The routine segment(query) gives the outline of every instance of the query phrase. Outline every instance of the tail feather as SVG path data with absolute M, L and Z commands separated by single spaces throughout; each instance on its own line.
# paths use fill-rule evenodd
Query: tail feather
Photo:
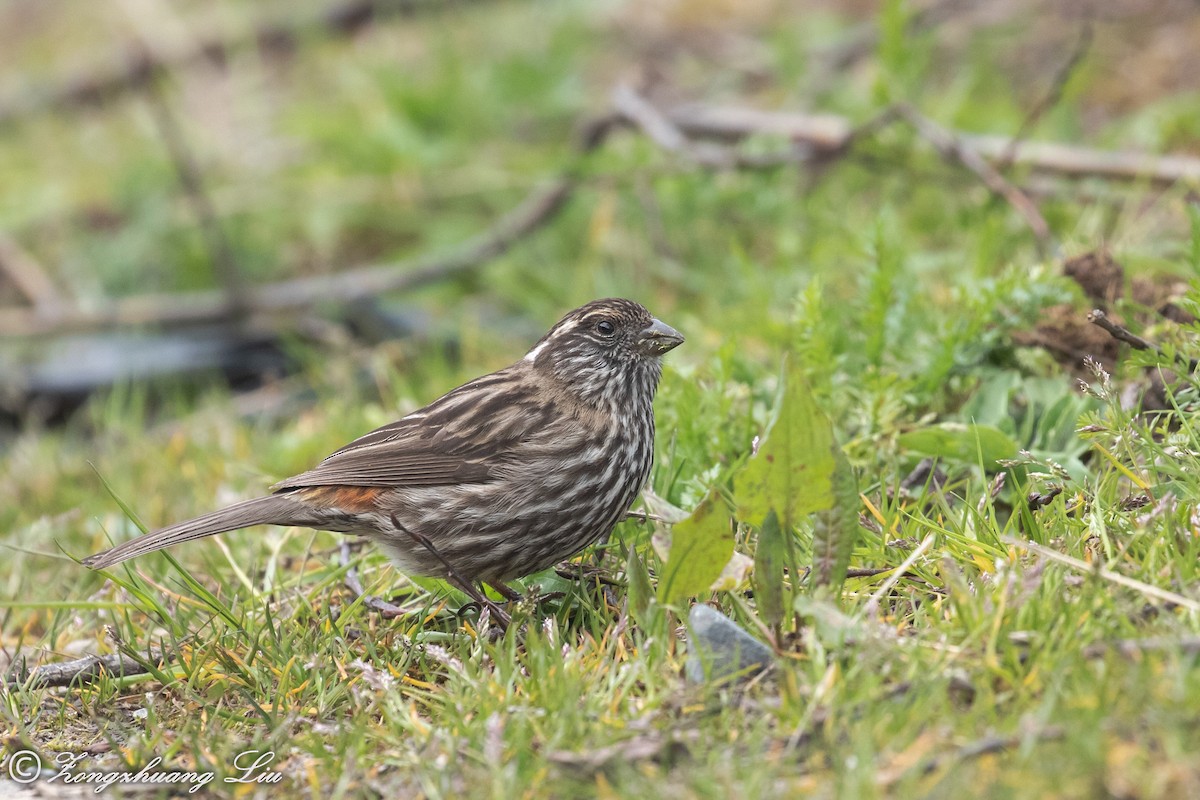
M 210 513 L 151 532 L 84 559 L 82 563 L 93 569 L 102 569 L 135 557 L 180 543 L 259 524 L 300 525 L 306 526 L 315 523 L 313 510 L 284 493 L 244 501 Z

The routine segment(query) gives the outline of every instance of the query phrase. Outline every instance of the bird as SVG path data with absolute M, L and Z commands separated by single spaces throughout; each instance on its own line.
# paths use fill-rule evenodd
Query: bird
M 481 603 L 485 583 L 510 600 L 521 597 L 507 582 L 551 567 L 606 537 L 625 515 L 648 479 L 653 461 L 655 430 L 653 402 L 662 373 L 662 356 L 684 342 L 684 337 L 632 299 L 608 298 L 592 301 L 567 313 L 516 363 L 463 384 L 425 406 L 360 437 L 328 456 L 312 469 L 279 482 L 266 494 L 140 536 L 82 560 L 91 569 L 101 569 L 177 544 L 261 524 L 302 527 L 366 537 L 380 547 L 404 574 L 444 578 Z

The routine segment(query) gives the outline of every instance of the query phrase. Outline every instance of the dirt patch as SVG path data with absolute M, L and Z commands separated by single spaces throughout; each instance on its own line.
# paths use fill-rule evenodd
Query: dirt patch
M 1088 375 L 1083 361 L 1090 356 L 1112 370 L 1119 364 L 1124 348 L 1104 330 L 1088 322 L 1087 315 L 1092 308 L 1101 308 L 1114 323 L 1138 331 L 1163 322 L 1188 323 L 1195 320 L 1175 302 L 1188 289 L 1187 284 L 1174 276 L 1166 275 L 1139 277 L 1129 282 L 1123 267 L 1105 249 L 1085 253 L 1065 260 L 1061 272 L 1079 286 L 1087 300 L 1087 307 L 1069 303 L 1045 308 L 1033 330 L 1013 333 L 1013 341 L 1019 345 L 1043 348 L 1061 364 L 1082 377 Z M 1121 304 L 1129 319 L 1112 308 L 1127 296 L 1134 302 Z

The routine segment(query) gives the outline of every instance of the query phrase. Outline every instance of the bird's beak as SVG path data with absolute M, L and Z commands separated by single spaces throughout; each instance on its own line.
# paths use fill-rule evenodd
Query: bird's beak
M 641 331 L 636 344 L 637 349 L 642 353 L 649 356 L 659 356 L 673 349 L 684 342 L 684 337 L 673 328 L 656 319 L 652 319 L 652 323 Z

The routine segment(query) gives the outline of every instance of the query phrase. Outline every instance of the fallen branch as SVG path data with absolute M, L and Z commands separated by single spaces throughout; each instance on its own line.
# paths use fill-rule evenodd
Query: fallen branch
M 213 271 L 222 285 L 231 316 L 240 321 L 245 317 L 247 310 L 243 301 L 246 289 L 246 284 L 231 245 L 218 217 L 216 209 L 206 189 L 200 168 L 188 144 L 185 134 L 160 87 L 152 84 L 146 96 L 157 128 L 174 168 L 179 182 L 195 214 L 196 221 L 208 250 Z
M 628 739 L 608 745 L 578 751 L 568 750 L 552 750 L 547 756 L 549 762 L 560 768 L 570 769 L 585 774 L 594 774 L 616 763 L 626 767 L 648 761 L 654 762 L 666 760 L 673 761 L 685 756 L 689 751 L 689 745 L 699 739 L 699 731 L 694 730 L 655 732 L 635 735 Z
M 664 112 L 677 128 L 692 137 L 705 137 L 734 141 L 757 135 L 777 135 L 826 151 L 835 152 L 844 148 L 857 128 L 842 116 L 781 111 L 764 111 L 745 107 L 700 105 L 681 105 Z M 1068 177 L 1147 181 L 1158 184 L 1179 182 L 1200 183 L 1200 158 L 1189 156 L 1155 155 L 1129 151 L 1107 151 L 1057 143 L 1024 141 L 1012 148 L 1011 161 L 1012 165 Z M 1004 136 L 974 135 L 948 131 L 965 146 L 993 165 L 1001 163 L 1010 150 L 1011 138 Z
M 24 684 L 30 688 L 61 687 L 91 683 L 101 677 L 123 677 L 146 674 L 148 670 L 144 661 L 122 653 L 103 656 L 92 655 L 68 661 L 40 665 L 24 675 L 17 673 L 6 676 L 5 683 L 10 684 Z M 162 652 L 151 654 L 150 659 L 164 663 L 172 657 Z
M 1098 642 L 1087 647 L 1083 652 L 1087 658 L 1098 658 L 1109 652 L 1114 652 L 1128 658 L 1136 658 L 1148 652 L 1176 652 L 1182 655 L 1191 656 L 1200 653 L 1200 636 L 1184 636 L 1180 637 L 1159 637 L 1143 639 L 1130 639 L 1107 642 Z
M 351 269 L 331 274 L 265 284 L 246 289 L 241 304 L 250 314 L 275 314 L 303 309 L 325 303 L 351 303 L 387 292 L 411 289 L 466 273 L 507 251 L 515 242 L 549 222 L 566 203 L 576 183 L 573 177 L 563 177 L 531 193 L 524 201 L 484 233 L 446 253 Z M 138 295 L 112 301 L 106 308 L 76 309 L 54 314 L 25 309 L 0 309 L 0 335 L 24 336 L 153 325 L 186 325 L 226 321 L 235 317 L 237 310 L 224 289 L 172 294 L 159 293 Z
M 1147 340 L 1135 334 L 1123 326 L 1110 320 L 1105 311 L 1097 308 L 1088 313 L 1088 322 L 1104 330 L 1117 340 L 1125 343 L 1139 350 L 1148 350 L 1158 352 L 1158 348 Z
M 411 15 L 422 10 L 433 12 L 451 8 L 461 3 L 417 0 L 348 0 L 333 5 L 313 15 L 289 13 L 275 20 L 261 22 L 246 33 L 230 36 L 217 33 L 200 34 L 152 53 L 137 45 L 127 46 L 115 65 L 93 64 L 36 89 L 0 100 L 0 126 L 27 115 L 48 110 L 66 110 L 102 104 L 146 85 L 148 81 L 171 68 L 187 65 L 202 60 L 220 64 L 240 50 L 255 46 L 266 52 L 289 53 L 305 35 L 318 31 L 332 37 L 352 35 L 377 18 L 395 14 Z
M 39 263 L 23 248 L 15 240 L 0 231 L 0 272 L 6 276 L 17 291 L 42 314 L 53 314 L 63 306 L 63 299 L 54 283 Z
M 1005 151 L 999 159 L 997 166 L 1002 168 L 1012 163 L 1013 156 L 1020 144 L 1041 118 L 1061 100 L 1066 85 L 1088 53 L 1094 40 L 1094 29 L 1090 20 L 1084 22 L 1075 45 L 1068 57 L 1052 78 L 1047 92 L 1039 99 L 1025 116 Z
M 1131 578 L 1103 567 L 1099 562 L 1092 564 L 1059 552 L 1031 541 L 1017 539 L 1013 537 L 1005 537 L 1005 541 L 1013 546 L 1029 550 L 1045 558 L 1070 567 L 1085 574 L 1090 574 L 1107 581 L 1133 590 L 1147 597 L 1194 611 L 1200 611 L 1200 602 L 1169 590 Z
M 1049 726 L 1041 730 L 1029 733 L 1022 733 L 1006 736 L 988 736 L 958 748 L 951 753 L 933 757 L 922 763 L 919 769 L 922 774 L 930 774 L 944 767 L 951 766 L 986 755 L 1002 752 L 1016 748 L 1027 742 L 1043 742 L 1061 739 L 1065 736 L 1065 729 L 1058 726 Z
M 1153 343 L 1134 333 L 1127 328 L 1111 320 L 1103 310 L 1096 308 L 1088 313 L 1087 320 L 1105 331 L 1116 340 L 1127 344 L 1136 349 L 1154 352 L 1165 358 L 1165 352 Z M 1196 359 L 1189 359 L 1177 353 L 1174 360 L 1186 368 L 1188 372 L 1194 372 L 1200 364 Z
M 1037 239 L 1040 247 L 1044 250 L 1050 245 L 1051 234 L 1048 224 L 1035 204 L 1020 190 L 1010 183 L 962 137 L 944 128 L 918 112 L 910 106 L 903 104 L 897 107 L 899 115 L 910 123 L 918 133 L 930 143 L 946 158 L 955 160 L 978 176 L 988 189 L 1008 202 L 1025 220 Z
M 808 81 L 813 88 L 809 90 L 811 95 L 826 92 L 837 76 L 847 74 L 860 61 L 866 58 L 876 51 L 880 36 L 879 26 L 872 22 L 865 22 L 852 29 L 842 42 L 814 53 L 813 68 L 814 77 Z M 928 5 L 914 10 L 905 25 L 905 36 L 916 37 L 950 20 L 957 15 L 969 12 L 987 4 L 982 0 L 936 0 Z
M 144 294 L 113 301 L 100 309 L 0 309 L 0 335 L 27 336 L 153 325 L 188 325 L 229 321 L 243 307 L 250 316 L 293 312 L 324 303 L 346 304 L 389 292 L 407 290 L 466 273 L 507 251 L 514 242 L 545 225 L 566 203 L 578 181 L 573 168 L 535 192 L 488 230 L 449 252 L 246 288 L 235 303 L 224 289 L 174 294 Z M 943 153 L 962 162 L 1023 215 L 1041 243 L 1048 241 L 1049 228 L 1031 200 L 1002 177 L 991 163 L 1002 160 L 1012 144 L 1008 138 L 969 136 L 944 129 L 906 106 L 890 107 L 860 127 L 839 116 L 762 111 L 739 107 L 683 106 L 664 112 L 630 89 L 618 89 L 613 98 L 617 112 L 586 124 L 578 151 L 587 152 L 598 147 L 618 124 L 633 124 L 667 149 L 686 154 L 704 166 L 750 168 L 833 158 L 845 152 L 854 142 L 903 116 Z M 1022 142 L 1012 153 L 1013 163 L 1058 173 L 1167 182 L 1184 180 L 1200 182 L 1200 158 L 1111 153 L 1052 144 Z M 788 138 L 790 150 L 765 157 L 700 147 L 696 137 L 735 141 L 754 135 L 773 135 Z

